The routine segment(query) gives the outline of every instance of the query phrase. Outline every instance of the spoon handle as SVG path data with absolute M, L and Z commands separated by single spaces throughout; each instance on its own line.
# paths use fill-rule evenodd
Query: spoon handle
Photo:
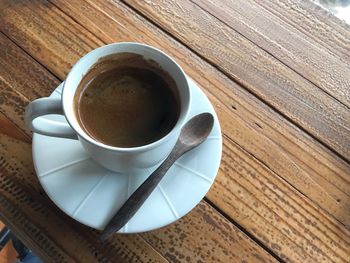
M 182 155 L 180 151 L 179 147 L 175 147 L 171 153 L 164 161 L 136 190 L 128 199 L 124 204 L 117 212 L 105 228 L 99 240 L 105 240 L 112 234 L 117 231 L 125 225 L 138 210 L 143 204 L 156 187 L 168 170 L 178 158 L 178 157 Z M 179 150 L 175 150 L 178 148 Z

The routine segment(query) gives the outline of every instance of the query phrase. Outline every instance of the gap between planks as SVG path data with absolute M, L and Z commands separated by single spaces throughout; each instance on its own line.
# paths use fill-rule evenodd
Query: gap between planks
M 284 262 L 282 263 L 286 262 L 282 259 L 271 249 L 247 230 L 243 227 L 226 213 L 221 209 L 214 203 L 209 199 L 206 197 L 205 197 L 202 199 L 206 202 L 223 217 L 236 227 L 243 233 L 247 236 L 258 245 L 261 247 L 279 262 Z
M 0 27 L 0 34 L 2 34 L 5 38 L 9 39 L 12 43 L 20 49 L 33 60 L 48 71 L 52 76 L 56 78 L 57 81 L 62 81 L 59 77 L 48 68 L 39 61 L 37 60 L 29 53 L 23 48 L 13 39 L 4 32 L 3 32 Z M 16 90 L 15 90 L 16 92 L 30 101 L 30 100 L 23 95 L 23 94 Z

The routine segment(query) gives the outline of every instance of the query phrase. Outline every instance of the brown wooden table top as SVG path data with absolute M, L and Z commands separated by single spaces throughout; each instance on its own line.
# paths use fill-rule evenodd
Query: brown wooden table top
M 46 262 L 281 262 L 350 262 L 350 27 L 311 2 L 295 0 L 272 1 L 266 0 L 217 1 L 211 0 L 150 0 L 146 1 L 128 0 L 50 0 L 20 1 L 0 0 L 0 217 L 26 245 L 31 248 Z M 116 235 L 105 243 L 97 241 L 99 231 L 90 229 L 71 219 L 57 208 L 45 194 L 36 177 L 31 157 L 31 132 L 24 126 L 23 115 L 26 105 L 36 98 L 49 95 L 66 76 L 73 64 L 88 51 L 104 44 L 122 41 L 135 41 L 150 44 L 166 52 L 180 64 L 190 77 L 199 83 L 215 108 L 222 126 L 223 138 L 223 158 L 217 178 L 209 192 L 197 207 L 179 221 L 161 229 L 142 234 Z

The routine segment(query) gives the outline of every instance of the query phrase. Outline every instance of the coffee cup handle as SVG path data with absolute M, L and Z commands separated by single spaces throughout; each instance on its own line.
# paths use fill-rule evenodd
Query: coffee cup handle
M 68 123 L 59 122 L 50 120 L 43 118 L 36 118 L 44 115 L 53 114 L 58 114 L 63 115 L 62 103 L 60 98 L 41 98 L 31 102 L 26 108 L 25 115 L 25 120 L 26 124 L 33 132 L 38 133 L 44 135 L 55 137 L 59 137 L 71 139 L 78 139 L 76 132 L 70 127 Z

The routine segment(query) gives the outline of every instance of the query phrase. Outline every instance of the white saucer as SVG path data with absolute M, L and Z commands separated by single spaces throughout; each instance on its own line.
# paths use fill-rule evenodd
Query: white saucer
M 105 169 L 89 158 L 78 141 L 67 139 L 55 138 L 34 134 L 33 143 L 33 156 L 35 169 L 39 179 L 45 191 L 55 204 L 67 214 L 83 224 L 98 229 L 102 229 L 135 189 L 139 186 L 156 167 L 139 171 L 132 174 L 118 174 Z M 134 233 L 147 231 L 159 228 L 177 220 L 186 214 L 198 204 L 208 191 L 216 176 L 220 164 L 222 147 L 222 142 L 220 126 L 214 110 L 207 97 L 193 81 L 189 80 L 192 96 L 190 117 L 202 112 L 210 112 L 214 115 L 215 121 L 214 127 L 208 139 L 200 146 L 181 157 L 170 169 L 159 185 L 132 219 L 118 233 Z M 63 116 L 52 115 L 44 117 L 53 120 L 65 121 Z M 60 97 L 62 83 L 51 95 L 51 97 Z

